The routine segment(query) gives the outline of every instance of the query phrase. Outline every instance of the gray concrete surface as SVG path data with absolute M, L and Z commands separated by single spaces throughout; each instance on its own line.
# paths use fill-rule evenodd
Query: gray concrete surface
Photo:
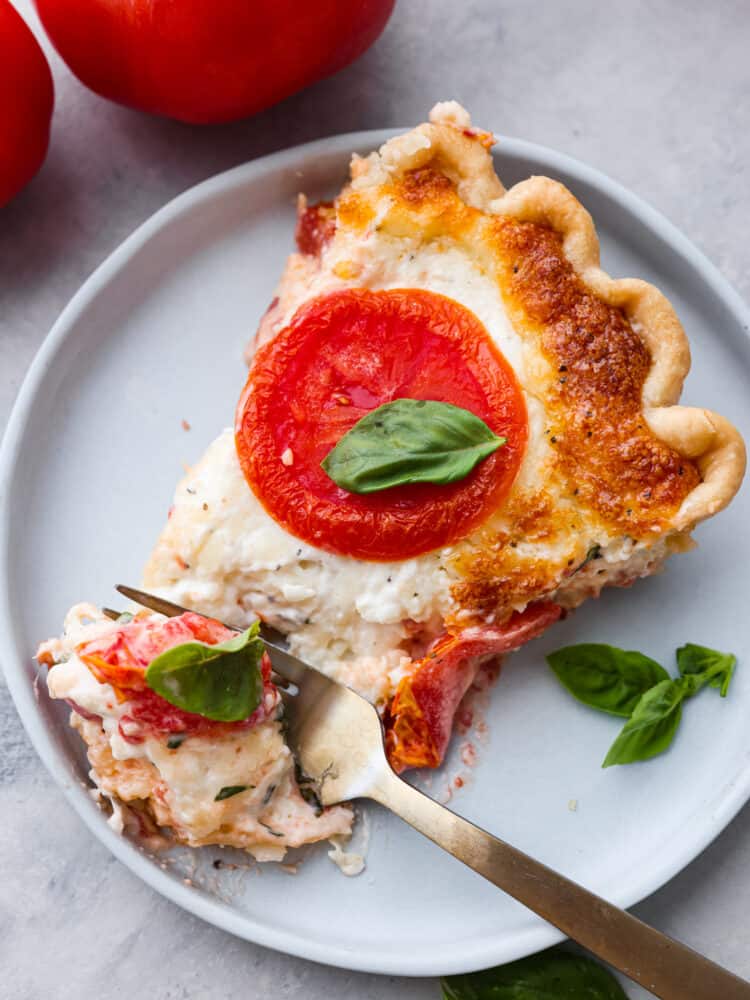
M 109 104 L 83 89 L 52 52 L 57 98 L 50 155 L 39 177 L 0 216 L 0 420 L 4 423 L 27 366 L 57 314 L 82 281 L 123 238 L 171 197 L 215 172 L 283 147 L 337 132 L 415 123 L 437 99 L 456 97 L 469 107 L 478 123 L 557 148 L 604 170 L 658 207 L 707 253 L 747 298 L 750 293 L 746 226 L 750 215 L 750 10 L 744 0 L 644 0 L 614 5 L 597 0 L 512 2 L 487 0 L 403 0 L 379 43 L 354 66 L 253 119 L 226 127 L 199 129 L 149 117 Z M 264 950 L 210 928 L 154 894 L 108 855 L 70 810 L 37 759 L 7 696 L 0 696 L 0 994 L 15 1000 L 113 998 L 332 998 L 438 1000 L 436 981 L 397 980 L 333 970 Z M 638 914 L 750 979 L 750 813 L 747 809 L 703 855 L 666 887 L 635 909 Z M 29 0 L 17 5 L 41 35 Z

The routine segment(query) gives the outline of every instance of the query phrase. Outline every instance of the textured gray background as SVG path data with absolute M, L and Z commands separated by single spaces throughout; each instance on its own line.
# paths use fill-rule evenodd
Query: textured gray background
M 235 125 L 201 129 L 155 119 L 107 103 L 86 91 L 51 53 L 58 98 L 50 154 L 41 174 L 11 205 L 0 211 L 0 421 L 4 422 L 31 358 L 62 307 L 85 278 L 136 226 L 177 193 L 218 171 L 287 146 L 334 133 L 416 123 L 436 100 L 456 97 L 468 106 L 479 124 L 557 148 L 600 168 L 657 206 L 706 252 L 747 298 L 750 292 L 746 227 L 750 208 L 750 10 L 744 0 L 643 0 L 615 5 L 596 0 L 515 2 L 484 0 L 402 0 L 379 43 L 354 66 L 257 117 Z M 272 997 L 437 1000 L 439 987 L 431 980 L 397 980 L 332 970 L 255 947 L 207 926 L 157 896 L 111 858 L 82 825 L 45 774 L 6 695 L 0 699 L 0 957 L 3 995 L 14 998 L 176 998 Z M 635 912 L 750 979 L 750 813 L 747 809 L 697 861 Z M 28 0 L 17 4 L 39 35 L 39 27 Z M 629 987 L 632 998 L 647 995 Z

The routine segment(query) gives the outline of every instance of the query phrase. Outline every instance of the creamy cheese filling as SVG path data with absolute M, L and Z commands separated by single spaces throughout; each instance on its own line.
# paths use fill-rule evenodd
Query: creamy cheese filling
M 646 545 L 629 538 L 616 539 L 607 546 L 592 548 L 591 557 L 586 564 L 561 585 L 553 595 L 553 599 L 567 608 L 574 608 L 590 597 L 596 597 L 605 586 L 624 586 L 639 578 L 650 576 L 659 571 L 665 559 L 674 552 L 688 550 L 696 544 L 685 535 L 673 534 L 657 540 L 653 545 Z
M 170 520 L 145 573 L 145 585 L 178 602 L 233 624 L 243 625 L 258 616 L 289 634 L 293 652 L 355 686 L 372 701 L 378 701 L 392 684 L 388 674 L 402 670 L 409 662 L 407 647 L 412 637 L 408 622 L 420 622 L 438 630 L 450 607 L 450 581 L 443 554 L 435 553 L 393 564 L 365 562 L 322 551 L 293 537 L 271 519 L 249 488 L 239 467 L 232 431 L 226 430 L 211 446 L 201 462 L 178 487 Z

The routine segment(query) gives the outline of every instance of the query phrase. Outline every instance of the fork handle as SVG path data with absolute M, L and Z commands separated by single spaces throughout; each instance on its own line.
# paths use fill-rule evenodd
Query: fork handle
M 566 935 L 664 1000 L 750 1000 L 750 984 L 680 943 L 670 938 L 454 813 L 417 790 L 388 770 L 381 773 L 367 795 L 392 811 L 422 834 L 562 931 Z

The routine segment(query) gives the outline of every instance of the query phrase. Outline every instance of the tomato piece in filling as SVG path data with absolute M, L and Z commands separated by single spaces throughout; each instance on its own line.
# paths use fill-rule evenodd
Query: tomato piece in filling
M 511 487 L 520 466 L 527 439 L 527 418 L 523 396 L 513 371 L 477 317 L 458 302 L 436 293 L 412 289 L 381 291 L 350 289 L 319 297 L 299 309 L 288 326 L 258 350 L 238 406 L 236 422 L 236 448 L 246 480 L 269 514 L 293 535 L 323 549 L 367 560 L 404 559 L 444 546 L 466 535 L 497 508 Z M 446 485 L 410 484 L 363 496 L 347 492 L 331 480 L 319 464 L 349 429 L 372 409 L 399 398 L 434 400 L 459 406 L 475 414 L 508 442 L 476 467 L 464 480 Z
M 425 655 L 401 681 L 385 715 L 386 743 L 389 759 L 394 769 L 399 772 L 408 768 L 440 766 L 449 743 L 455 714 L 464 695 L 474 680 L 482 660 L 503 655 L 520 647 L 543 632 L 561 616 L 563 608 L 551 602 L 530 605 L 522 612 L 517 612 L 502 626 L 471 626 L 456 634 L 447 634 L 437 639 Z
M 127 742 L 139 743 L 149 736 L 178 733 L 188 736 L 218 734 L 251 727 L 266 719 L 278 702 L 278 693 L 271 681 L 271 663 L 265 652 L 261 662 L 264 685 L 264 697 L 255 712 L 245 720 L 229 723 L 218 722 L 181 709 L 169 703 L 148 687 L 145 678 L 146 669 L 157 655 L 177 645 L 195 640 L 214 645 L 232 638 L 236 634 L 215 620 L 190 612 L 165 620 L 138 617 L 101 637 L 81 644 L 76 650 L 78 656 L 100 682 L 110 684 L 120 702 L 127 702 L 127 711 L 120 719 L 119 732 Z M 74 705 L 75 710 L 81 713 L 79 706 Z

